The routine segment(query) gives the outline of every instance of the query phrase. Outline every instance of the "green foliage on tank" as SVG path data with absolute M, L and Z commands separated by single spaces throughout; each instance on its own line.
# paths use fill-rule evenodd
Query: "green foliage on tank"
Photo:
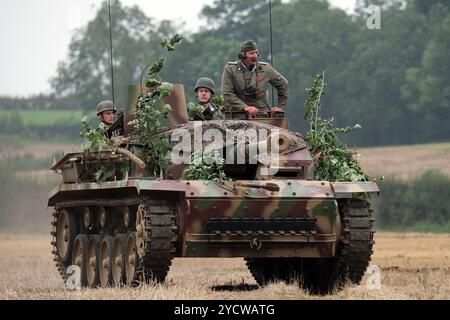
M 321 96 L 325 94 L 325 73 L 323 72 L 316 77 L 313 87 L 306 89 L 309 93 L 309 97 L 305 103 L 304 120 L 309 119 L 310 127 L 307 133 L 308 143 L 308 147 L 314 158 L 315 170 L 315 180 L 324 180 L 336 182 L 351 182 L 368 181 L 369 177 L 363 173 L 358 159 L 354 158 L 352 153 L 348 150 L 346 145 L 339 140 L 338 134 L 349 133 L 362 127 L 358 124 L 351 127 L 339 128 L 335 128 L 333 124 L 333 119 L 323 119 L 319 117 L 321 106 Z

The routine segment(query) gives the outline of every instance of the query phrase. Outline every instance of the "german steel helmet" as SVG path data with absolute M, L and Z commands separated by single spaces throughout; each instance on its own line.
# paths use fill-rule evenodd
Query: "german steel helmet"
M 97 104 L 97 116 L 101 113 L 105 111 L 112 111 L 117 112 L 117 111 L 116 107 L 112 101 L 108 100 L 104 100 Z
M 199 78 L 197 82 L 194 90 L 195 92 L 200 88 L 206 88 L 212 91 L 212 95 L 216 94 L 215 93 L 215 83 L 211 78 L 205 77 L 201 77 L 203 78 Z

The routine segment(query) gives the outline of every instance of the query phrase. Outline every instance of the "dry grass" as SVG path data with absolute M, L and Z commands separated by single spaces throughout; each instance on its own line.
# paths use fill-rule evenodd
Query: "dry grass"
M 361 158 L 363 170 L 371 176 L 384 176 L 387 178 L 396 178 L 405 180 L 414 178 L 431 169 L 440 170 L 444 173 L 450 176 L 450 143 L 439 143 L 437 144 L 431 144 L 391 147 L 386 147 L 368 148 L 357 150 L 361 155 Z
M 407 234 L 385 233 L 377 233 L 376 240 L 375 253 L 372 264 L 378 265 L 382 270 L 382 289 L 367 289 L 367 275 L 360 286 L 350 285 L 337 294 L 323 297 L 311 296 L 296 286 L 277 283 L 259 289 L 241 259 L 175 259 L 165 285 L 143 286 L 138 288 L 112 289 L 93 289 L 70 291 L 65 288 L 53 264 L 50 252 L 49 237 L 43 236 L 0 236 L 0 299 L 221 299 L 316 299 L 320 298 L 331 299 L 450 299 L 450 234 L 440 235 L 411 233 Z

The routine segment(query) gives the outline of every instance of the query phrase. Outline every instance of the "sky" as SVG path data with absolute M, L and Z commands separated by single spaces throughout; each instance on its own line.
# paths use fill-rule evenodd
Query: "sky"
M 84 26 L 89 20 L 93 18 L 102 0 L 0 0 L 0 7 L 0 95 L 7 95 L 17 97 L 23 97 L 40 93 L 50 93 L 49 79 L 55 75 L 58 62 L 64 60 L 67 55 L 70 41 L 75 29 Z M 160 20 L 184 21 L 188 30 L 193 31 L 198 30 L 205 22 L 198 18 L 203 5 L 212 4 L 215 0 L 191 0 L 187 1 L 177 0 L 120 0 L 124 6 L 138 5 L 148 16 Z M 338 7 L 351 13 L 355 0 L 330 0 L 333 6 Z M 155 12 L 159 13 L 155 17 Z

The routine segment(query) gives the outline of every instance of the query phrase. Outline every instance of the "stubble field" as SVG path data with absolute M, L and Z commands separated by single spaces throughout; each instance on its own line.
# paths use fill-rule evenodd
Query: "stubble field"
M 0 236 L 0 299 L 183 299 L 324 299 L 450 299 L 450 234 L 392 233 L 376 233 L 375 251 L 371 265 L 377 265 L 381 270 L 381 289 L 369 289 L 367 283 L 370 275 L 366 274 L 360 286 L 349 285 L 341 292 L 321 297 L 313 296 L 294 285 L 287 285 L 283 283 L 275 283 L 263 288 L 258 287 L 248 271 L 242 259 L 175 259 L 165 283 L 160 285 L 147 285 L 136 288 L 86 289 L 72 291 L 67 289 L 54 266 L 50 252 L 50 236 Z

